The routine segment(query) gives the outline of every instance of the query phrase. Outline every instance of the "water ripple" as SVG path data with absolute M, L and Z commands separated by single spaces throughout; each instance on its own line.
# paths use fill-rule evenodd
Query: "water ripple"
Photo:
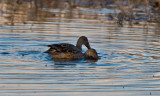
M 52 95 L 50 96 L 57 95 L 67 96 L 80 95 L 89 95 L 96 96 L 100 94 L 103 96 L 109 95 L 114 96 L 142 96 L 155 95 L 159 96 L 160 92 L 160 74 L 159 70 L 160 54 L 159 34 L 154 31 L 159 29 L 154 30 L 155 26 L 152 24 L 148 25 L 148 30 L 143 25 L 128 27 L 126 24 L 122 27 L 117 26 L 113 21 L 108 21 L 103 13 L 107 14 L 107 9 L 101 10 L 89 10 L 88 8 L 89 12 L 94 14 L 88 17 L 93 17 L 88 19 L 87 10 L 80 10 L 81 14 L 85 14 L 80 18 L 77 14 L 78 11 L 73 11 L 74 16 L 76 17 L 70 18 L 65 17 L 67 11 L 62 11 L 59 15 L 61 14 L 61 18 L 57 16 L 44 19 L 46 21 L 25 21 L 28 23 L 15 22 L 15 26 L 6 25 L 0 26 L 0 93 L 3 95 Z M 96 49 L 98 53 L 100 59 L 97 61 L 82 60 L 70 61 L 60 61 L 52 60 L 51 56 L 44 52 L 49 48 L 45 45 L 57 43 L 70 43 L 75 45 L 78 38 L 83 35 L 88 37 L 91 47 Z M 88 49 L 83 46 L 83 53 Z M 19 13 L 13 15 L 16 16 L 23 15 Z M 55 9 L 50 11 L 59 11 Z M 5 16 L 1 16 L 1 18 L 6 18 Z M 93 19 L 96 15 L 98 17 Z

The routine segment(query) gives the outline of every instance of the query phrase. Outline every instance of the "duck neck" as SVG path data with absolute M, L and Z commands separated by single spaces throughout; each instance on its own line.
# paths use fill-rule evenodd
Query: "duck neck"
M 83 41 L 79 40 L 78 39 L 76 46 L 78 48 L 81 50 L 82 50 L 82 46 L 83 44 L 89 49 L 91 49 L 90 45 L 88 41 L 85 41 L 85 44 Z
M 87 38 L 88 37 L 82 36 L 78 39 L 76 46 L 78 48 L 81 50 L 82 50 L 82 46 L 83 44 L 89 49 L 91 49 L 90 45 Z
M 82 49 L 82 43 L 81 42 L 77 42 L 76 47 L 80 49 L 81 51 Z

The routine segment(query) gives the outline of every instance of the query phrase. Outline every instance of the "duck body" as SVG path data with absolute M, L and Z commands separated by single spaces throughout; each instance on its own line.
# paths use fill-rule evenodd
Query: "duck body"
M 47 46 L 51 48 L 45 52 L 48 53 L 52 56 L 53 59 L 61 59 L 59 58 L 66 59 L 80 59 L 84 58 L 84 54 L 82 53 L 81 49 L 80 49 L 77 47 L 71 44 L 65 43 L 58 43 L 60 44 L 55 44 L 49 45 Z
M 66 59 L 71 60 L 75 59 L 73 60 L 78 59 L 96 59 L 94 60 L 98 59 L 98 56 L 96 50 L 91 48 L 87 38 L 88 37 L 82 36 L 78 39 L 76 46 L 72 44 L 64 43 L 63 43 L 48 45 L 48 47 L 51 47 L 44 53 L 49 53 L 52 57 L 54 59 Z M 82 46 L 84 44 L 88 49 L 83 55 L 82 50 Z

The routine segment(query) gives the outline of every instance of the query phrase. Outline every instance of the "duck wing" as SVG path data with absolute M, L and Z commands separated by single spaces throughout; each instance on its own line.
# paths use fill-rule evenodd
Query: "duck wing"
M 60 44 L 56 44 L 48 45 L 48 47 L 50 47 L 49 51 L 48 49 L 46 53 L 56 54 L 57 52 L 57 54 L 62 53 L 78 53 L 82 51 L 75 46 L 71 44 L 65 43 L 58 43 Z

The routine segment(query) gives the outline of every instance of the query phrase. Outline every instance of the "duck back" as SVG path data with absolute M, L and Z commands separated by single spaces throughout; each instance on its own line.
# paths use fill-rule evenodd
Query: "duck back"
M 80 58 L 84 58 L 83 54 L 80 49 L 75 46 L 71 44 L 65 43 L 61 43 L 57 44 L 47 45 L 50 47 L 49 50 L 46 51 L 46 53 L 48 53 L 54 58 L 65 58 L 63 59 L 67 58 L 66 59 L 74 58 L 72 59 Z

